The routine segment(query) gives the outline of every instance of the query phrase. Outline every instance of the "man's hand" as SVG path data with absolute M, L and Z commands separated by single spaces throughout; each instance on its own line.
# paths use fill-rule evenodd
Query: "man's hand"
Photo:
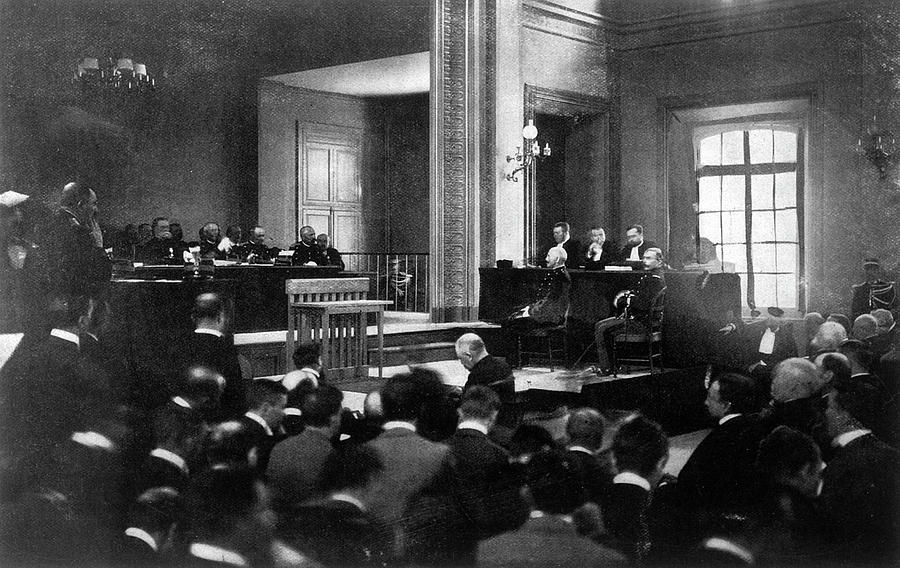
M 718 332 L 724 334 L 722 335 L 727 335 L 735 331 L 736 329 L 736 325 L 732 323 L 730 323 L 718 330 Z

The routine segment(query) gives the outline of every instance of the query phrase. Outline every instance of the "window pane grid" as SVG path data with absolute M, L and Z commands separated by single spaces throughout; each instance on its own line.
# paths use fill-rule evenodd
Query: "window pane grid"
M 754 283 L 754 301 L 758 307 L 776 305 L 785 308 L 798 308 L 798 297 L 800 244 L 799 240 L 797 180 L 798 174 L 796 133 L 766 129 L 731 131 L 701 139 L 701 166 L 697 172 L 699 197 L 697 209 L 699 236 L 711 240 L 721 261 L 734 263 L 736 271 L 742 278 L 742 292 L 745 297 L 750 280 Z M 753 273 L 748 272 L 748 262 L 753 259 Z M 747 223 L 751 228 L 750 242 L 747 242 Z

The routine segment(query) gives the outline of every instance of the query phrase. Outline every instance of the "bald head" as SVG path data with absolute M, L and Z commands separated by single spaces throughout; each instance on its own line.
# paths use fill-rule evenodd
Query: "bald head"
M 567 258 L 567 253 L 564 248 L 558 246 L 556 247 L 551 247 L 548 252 L 546 259 L 547 268 L 555 269 L 565 265 Z
M 221 332 L 225 332 L 225 322 L 226 318 L 225 309 L 225 305 L 219 295 L 214 293 L 203 293 L 196 297 L 192 313 L 192 317 L 195 324 L 195 328 L 202 328 L 213 329 Z
M 821 394 L 827 385 L 815 365 L 807 359 L 799 358 L 788 358 L 774 367 L 771 388 L 772 400 L 779 403 L 784 403 L 796 400 L 808 398 Z
M 877 335 L 878 323 L 876 319 L 870 314 L 862 314 L 853 321 L 852 334 L 853 338 L 861 341 L 865 341 L 873 336 Z
M 607 425 L 605 419 L 596 409 L 590 408 L 580 408 L 571 412 L 567 424 L 566 431 L 570 439 L 570 444 L 575 445 L 582 446 L 592 451 L 597 451 L 602 447 L 603 443 L 604 433 Z
M 363 403 L 363 411 L 367 419 L 373 421 L 379 421 L 383 420 L 384 415 L 380 391 L 375 391 L 369 392 L 366 396 Z
M 456 353 L 457 357 L 465 368 L 469 370 L 482 359 L 488 355 L 484 342 L 477 334 L 471 333 L 467 333 L 458 338 L 456 345 Z
M 872 317 L 875 318 L 877 325 L 877 331 L 879 335 L 888 333 L 893 327 L 895 322 L 893 315 L 889 310 L 883 309 L 876 309 L 871 312 Z
M 843 325 L 834 321 L 826 321 L 819 326 L 811 341 L 812 352 L 832 351 L 836 351 L 847 338 L 847 332 Z
M 214 408 L 218 403 L 226 383 L 225 378 L 218 371 L 203 365 L 194 365 L 187 368 L 185 372 L 183 392 L 180 393 L 183 397 L 191 401 L 193 405 L 201 409 L 207 409 Z
M 310 226 L 303 226 L 299 232 L 300 238 L 303 243 L 307 245 L 311 245 L 315 243 L 316 235 L 314 228 Z
M 86 185 L 75 182 L 70 182 L 65 185 L 61 193 L 60 200 L 60 206 L 70 210 L 77 215 L 78 219 L 82 222 L 88 222 L 97 210 L 97 198 L 95 192 Z

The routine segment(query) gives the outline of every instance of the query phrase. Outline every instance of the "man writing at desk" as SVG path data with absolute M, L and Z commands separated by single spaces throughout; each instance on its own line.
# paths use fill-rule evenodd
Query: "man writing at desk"
M 650 315 L 652 304 L 661 291 L 665 289 L 666 285 L 662 273 L 662 267 L 664 263 L 662 252 L 659 248 L 652 247 L 645 251 L 642 258 L 643 267 L 648 273 L 640 282 L 638 289 L 631 299 L 625 317 L 612 317 L 599 321 L 595 327 L 595 337 L 598 353 L 598 373 L 605 376 L 611 374 L 610 353 L 615 335 L 625 326 L 627 317 L 630 331 L 634 329 L 634 333 L 644 333 L 648 331 L 646 324 Z

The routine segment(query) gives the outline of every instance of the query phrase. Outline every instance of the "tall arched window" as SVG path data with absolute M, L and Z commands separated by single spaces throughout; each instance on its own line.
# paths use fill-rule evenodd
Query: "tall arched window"
M 712 242 L 721 261 L 734 264 L 742 280 L 743 295 L 749 305 L 759 307 L 776 306 L 789 310 L 800 308 L 804 300 L 801 295 L 800 276 L 802 272 L 802 210 L 803 158 L 802 129 L 793 124 L 746 124 L 742 125 L 699 127 L 694 132 L 696 159 L 698 236 Z

